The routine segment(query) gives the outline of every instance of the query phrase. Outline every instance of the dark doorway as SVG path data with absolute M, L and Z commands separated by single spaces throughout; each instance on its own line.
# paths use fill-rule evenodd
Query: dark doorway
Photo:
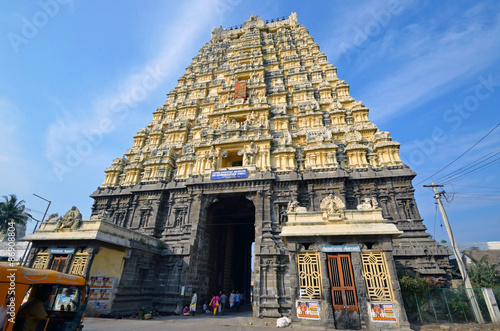
M 209 235 L 207 239 L 210 241 L 210 251 L 208 255 L 208 260 L 209 292 L 222 290 L 227 294 L 232 290 L 239 290 L 243 295 L 244 301 L 249 302 L 251 287 L 252 267 L 251 263 L 252 257 L 252 244 L 255 240 L 255 209 L 253 203 L 243 196 L 236 195 L 228 196 L 218 197 L 218 201 L 210 206 L 207 213 L 207 227 Z
M 334 314 L 336 328 L 345 329 L 357 329 L 360 327 L 359 322 L 359 312 L 356 291 L 355 287 L 350 253 L 327 254 L 328 267 L 330 284 Z

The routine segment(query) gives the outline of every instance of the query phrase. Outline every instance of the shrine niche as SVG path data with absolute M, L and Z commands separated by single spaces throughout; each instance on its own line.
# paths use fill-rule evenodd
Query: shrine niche
M 247 95 L 247 82 L 245 81 L 237 81 L 235 85 L 235 91 L 234 98 L 241 98 L 246 99 Z

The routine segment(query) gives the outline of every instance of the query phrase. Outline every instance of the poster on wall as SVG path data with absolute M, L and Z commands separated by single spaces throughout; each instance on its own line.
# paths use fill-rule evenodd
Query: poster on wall
M 95 276 L 91 276 L 90 279 L 90 283 L 89 285 L 91 289 L 94 288 L 113 288 L 117 278 L 111 277 Z
M 320 317 L 319 312 L 320 314 L 319 302 L 317 301 L 307 301 L 297 300 L 296 303 L 297 317 L 303 319 L 307 319 L 320 320 Z
M 105 309 L 107 308 L 107 304 L 109 304 L 105 301 L 100 301 L 96 302 L 96 309 Z
M 108 277 L 97 275 L 90 277 L 90 284 L 89 301 L 95 303 L 95 309 L 105 309 L 109 306 L 112 292 L 118 281 L 118 279 L 114 277 Z
M 370 313 L 372 321 L 377 322 L 397 322 L 397 319 L 396 314 L 394 308 L 394 303 L 370 303 Z
M 99 290 L 95 289 L 90 289 L 89 296 L 89 301 L 94 301 L 98 299 L 99 294 Z

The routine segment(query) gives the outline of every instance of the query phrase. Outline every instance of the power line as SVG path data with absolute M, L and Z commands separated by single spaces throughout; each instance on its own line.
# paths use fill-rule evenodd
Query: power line
M 447 178 L 448 177 L 452 177 L 475 166 L 488 160 L 500 154 L 500 148 L 490 152 L 483 156 L 471 162 L 465 166 L 449 173 L 449 174 L 442 176 L 435 180 L 436 181 L 441 181 Z
M 486 189 L 496 190 L 500 190 L 500 187 L 496 187 L 480 186 L 468 185 L 458 184 L 454 184 L 454 186 L 465 187 L 477 188 Z
M 457 200 L 488 200 L 495 201 L 500 200 L 500 197 L 467 197 L 456 197 Z
M 499 123 L 484 136 L 477 142 L 467 150 L 454 160 L 438 171 L 432 175 L 426 178 L 417 184 L 416 183 L 417 186 L 425 182 L 429 179 L 433 177 L 444 170 L 457 161 L 462 157 L 476 146 L 490 134 L 499 126 L 500 126 L 500 123 Z
M 474 173 L 492 166 L 496 164 L 500 163 L 500 158 L 498 158 L 494 160 L 477 168 L 465 173 L 457 175 L 453 178 L 446 180 L 445 181 L 443 184 L 448 184 L 452 182 L 453 181 L 466 176 Z
M 500 198 L 500 195 L 492 195 L 481 193 L 457 193 L 457 197 L 487 197 L 496 198 Z
M 494 195 L 488 194 L 484 192 L 478 193 L 470 192 L 472 193 L 466 192 L 454 192 L 458 195 L 462 196 L 464 195 L 477 196 L 500 197 L 500 195 Z
M 437 179 L 439 181 L 458 175 L 476 166 L 478 166 L 494 157 L 498 156 L 500 153 L 500 149 L 498 149 L 485 155 L 470 163 L 465 166 L 454 171 Z

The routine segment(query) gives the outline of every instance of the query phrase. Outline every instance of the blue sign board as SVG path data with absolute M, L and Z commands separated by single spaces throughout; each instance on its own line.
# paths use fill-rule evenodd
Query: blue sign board
M 54 248 L 50 250 L 50 254 L 74 254 L 75 250 L 74 248 Z
M 360 252 L 361 250 L 360 245 L 355 244 L 357 245 L 323 245 L 321 248 L 321 252 L 333 253 L 344 252 Z
M 235 170 L 231 170 L 213 171 L 211 173 L 211 178 L 212 180 L 223 179 L 246 178 L 247 176 L 247 169 L 239 169 Z

